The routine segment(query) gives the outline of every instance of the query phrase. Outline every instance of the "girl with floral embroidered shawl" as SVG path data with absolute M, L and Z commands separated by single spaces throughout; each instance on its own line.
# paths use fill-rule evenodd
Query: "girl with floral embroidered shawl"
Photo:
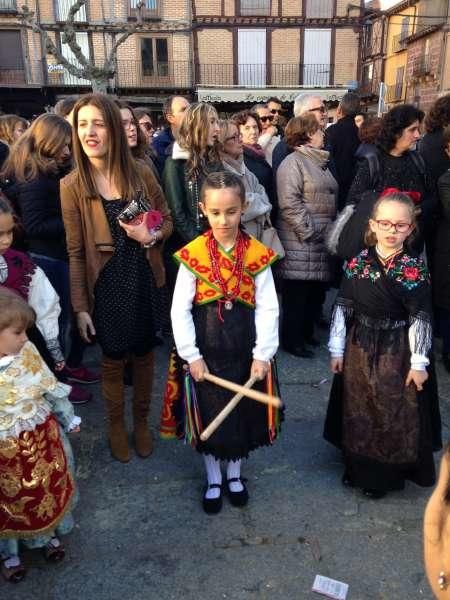
M 55 562 L 64 558 L 64 550 L 57 536 L 70 532 L 73 526 L 71 512 L 76 500 L 72 451 L 64 431 L 79 431 L 80 418 L 74 416 L 72 404 L 68 400 L 69 386 L 57 381 L 40 356 L 36 348 L 27 338 L 25 331 L 34 321 L 34 312 L 16 292 L 0 287 L 0 570 L 5 579 L 14 582 L 20 581 L 26 573 L 19 556 L 21 544 L 30 549 L 42 547 L 46 559 Z
M 333 383 L 325 426 L 324 438 L 342 449 L 345 466 L 343 484 L 360 487 L 368 498 L 382 498 L 388 491 L 402 489 L 406 478 L 421 486 L 431 486 L 435 483 L 434 451 L 442 447 L 436 383 L 428 356 L 432 345 L 431 300 L 429 275 L 424 262 L 406 250 L 404 243 L 415 228 L 414 205 L 408 196 L 399 192 L 391 192 L 377 200 L 365 239 L 369 247 L 347 263 L 345 274 L 333 311 L 329 344 L 332 371 L 336 374 Z
M 278 432 L 278 417 L 264 405 L 244 398 L 206 442 L 199 439 L 202 429 L 210 423 L 231 399 L 230 392 L 203 380 L 207 370 L 221 377 L 243 385 L 251 376 L 259 380 L 265 379 L 270 373 L 270 362 L 278 348 L 278 303 L 270 266 L 278 258 L 274 252 L 240 229 L 240 221 L 245 204 L 245 190 L 239 178 L 228 172 L 217 172 L 208 175 L 202 188 L 200 208 L 208 219 L 211 229 L 188 244 L 174 255 L 180 266 L 174 292 L 171 316 L 175 343 L 179 357 L 189 365 L 190 376 L 196 381 L 195 386 L 187 378 L 184 402 L 178 405 L 179 425 L 185 438 L 203 455 L 207 474 L 207 483 L 202 506 L 207 513 L 217 513 L 222 507 L 222 478 L 220 460 L 227 461 L 227 489 L 231 504 L 242 507 L 248 501 L 248 493 L 240 476 L 241 458 L 247 458 L 250 451 L 273 442 Z

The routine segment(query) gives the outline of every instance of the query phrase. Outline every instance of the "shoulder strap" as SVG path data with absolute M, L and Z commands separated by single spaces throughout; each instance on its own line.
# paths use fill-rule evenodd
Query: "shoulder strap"
M 379 158 L 377 153 L 373 152 L 366 155 L 366 160 L 368 161 L 370 177 L 370 182 L 371 188 L 375 188 L 379 182 L 380 168 Z

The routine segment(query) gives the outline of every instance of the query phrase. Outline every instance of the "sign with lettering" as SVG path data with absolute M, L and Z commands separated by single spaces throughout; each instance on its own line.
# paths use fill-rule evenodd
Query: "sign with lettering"
M 293 102 L 298 95 L 302 93 L 310 93 L 321 97 L 326 101 L 331 102 L 340 100 L 348 90 L 347 88 L 306 88 L 286 89 L 266 88 L 254 89 L 236 88 L 232 89 L 222 88 L 202 88 L 197 88 L 198 100 L 211 103 L 232 102 L 246 102 L 254 104 L 261 102 L 265 102 L 271 97 L 275 96 L 283 102 Z

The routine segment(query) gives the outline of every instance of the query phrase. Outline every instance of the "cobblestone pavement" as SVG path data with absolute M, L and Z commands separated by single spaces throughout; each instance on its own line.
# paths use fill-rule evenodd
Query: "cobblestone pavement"
M 93 386 L 96 400 L 77 409 L 83 420 L 82 433 L 73 440 L 81 498 L 75 513 L 78 526 L 65 540 L 67 557 L 60 565 L 47 565 L 39 552 L 28 552 L 23 556 L 29 569 L 26 580 L 17 586 L 0 581 L 0 598 L 6 600 L 222 600 L 302 600 L 322 597 L 310 591 L 314 577 L 318 573 L 349 583 L 348 600 L 399 600 L 432 599 L 422 565 L 421 533 L 423 509 L 431 491 L 409 484 L 403 492 L 393 493 L 379 501 L 367 500 L 357 491 L 341 486 L 342 468 L 338 452 L 322 440 L 322 429 L 331 378 L 328 369 L 327 353 L 323 342 L 316 360 L 302 360 L 280 353 L 279 364 L 282 393 L 287 409 L 282 438 L 272 447 L 255 452 L 242 471 L 249 480 L 250 505 L 243 509 L 232 508 L 225 499 L 223 511 L 215 517 L 203 514 L 200 501 L 204 479 L 201 458 L 183 443 L 157 439 L 154 454 L 147 461 L 134 456 L 127 466 L 111 459 L 105 437 L 105 413 L 98 386 Z M 167 361 L 167 348 L 159 348 L 151 423 L 156 435 Z M 449 377 L 438 363 L 444 439 L 448 438 L 450 395 Z

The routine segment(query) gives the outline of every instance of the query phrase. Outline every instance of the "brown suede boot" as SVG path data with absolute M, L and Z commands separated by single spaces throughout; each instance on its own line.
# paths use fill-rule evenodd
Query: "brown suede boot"
M 143 356 L 132 356 L 134 394 L 133 405 L 134 429 L 135 448 L 137 454 L 141 457 L 147 457 L 153 452 L 153 439 L 148 426 L 148 417 L 150 402 L 153 379 L 154 361 L 154 354 L 151 352 Z
M 103 356 L 101 365 L 102 383 L 102 393 L 106 403 L 108 415 L 108 433 L 111 452 L 114 458 L 125 463 L 130 460 L 128 441 L 124 418 L 124 385 L 123 381 L 124 367 L 124 360 L 116 360 Z

